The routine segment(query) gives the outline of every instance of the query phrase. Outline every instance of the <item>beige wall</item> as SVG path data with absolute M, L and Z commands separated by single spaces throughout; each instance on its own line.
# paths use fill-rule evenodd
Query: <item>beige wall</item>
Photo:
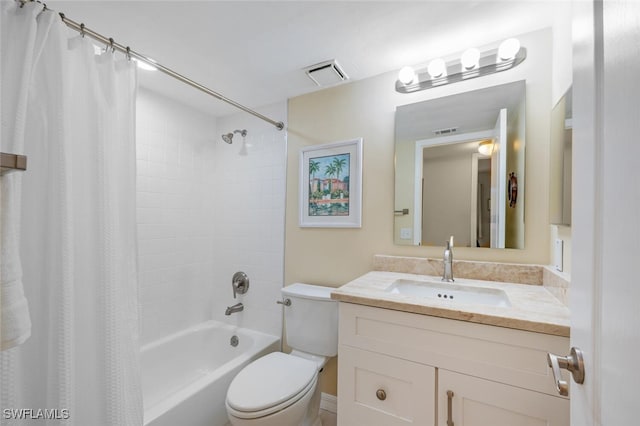
M 396 72 L 390 73 L 298 97 L 289 100 L 285 261 L 285 285 L 300 282 L 331 286 L 339 286 L 371 270 L 373 254 L 383 254 L 441 258 L 443 247 L 422 247 L 393 245 L 394 213 L 394 114 L 397 106 L 525 79 L 527 80 L 526 129 L 526 158 L 525 221 L 526 245 L 524 250 L 508 250 L 461 248 L 455 248 L 455 259 L 465 259 L 544 264 L 549 263 L 549 190 L 548 185 L 549 125 L 551 98 L 551 30 L 545 30 L 518 36 L 527 50 L 527 59 L 517 68 L 505 72 L 412 94 L 398 94 L 394 88 Z M 346 140 L 363 136 L 363 206 L 362 229 L 299 228 L 298 221 L 299 151 L 305 146 Z M 336 394 L 335 368 L 331 367 L 326 372 L 322 385 L 323 392 Z

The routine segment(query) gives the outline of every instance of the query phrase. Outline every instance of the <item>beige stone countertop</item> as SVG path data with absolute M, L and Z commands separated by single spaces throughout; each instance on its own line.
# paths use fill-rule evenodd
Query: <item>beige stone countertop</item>
M 439 282 L 440 277 L 393 272 L 372 271 L 334 290 L 331 295 L 333 300 L 382 308 L 484 324 L 568 337 L 570 332 L 569 309 L 540 285 L 517 284 L 459 278 L 452 284 L 490 288 L 503 290 L 512 305 L 508 307 L 490 306 L 479 304 L 467 304 L 453 300 L 446 300 L 393 293 L 385 291 L 395 280 L 402 279 L 409 280 Z

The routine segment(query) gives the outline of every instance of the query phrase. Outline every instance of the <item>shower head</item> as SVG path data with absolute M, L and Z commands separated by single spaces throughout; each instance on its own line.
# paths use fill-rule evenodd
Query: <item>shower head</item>
M 222 137 L 223 141 L 229 144 L 232 144 L 233 133 L 226 133 L 228 134 L 223 134 Z
M 246 137 L 247 133 L 247 130 L 243 129 L 244 130 L 234 130 L 234 132 L 232 133 L 223 134 L 222 137 L 223 141 L 224 141 L 229 144 L 232 144 L 232 140 L 235 133 L 240 133 L 242 137 Z

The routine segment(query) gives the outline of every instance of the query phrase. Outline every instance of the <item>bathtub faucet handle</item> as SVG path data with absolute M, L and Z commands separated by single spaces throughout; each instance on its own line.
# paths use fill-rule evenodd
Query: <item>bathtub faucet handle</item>
M 232 280 L 233 296 L 235 300 L 237 294 L 244 294 L 248 292 L 249 286 L 249 279 L 247 275 L 243 272 L 239 271 L 234 274 Z

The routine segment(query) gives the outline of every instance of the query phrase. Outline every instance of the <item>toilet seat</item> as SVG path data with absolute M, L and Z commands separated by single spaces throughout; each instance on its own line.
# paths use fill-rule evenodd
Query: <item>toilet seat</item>
M 227 392 L 226 404 L 230 414 L 238 418 L 251 419 L 267 416 L 291 406 L 315 389 L 318 373 L 317 365 L 312 361 L 279 352 L 274 352 L 258 359 L 247 366 L 236 375 Z

